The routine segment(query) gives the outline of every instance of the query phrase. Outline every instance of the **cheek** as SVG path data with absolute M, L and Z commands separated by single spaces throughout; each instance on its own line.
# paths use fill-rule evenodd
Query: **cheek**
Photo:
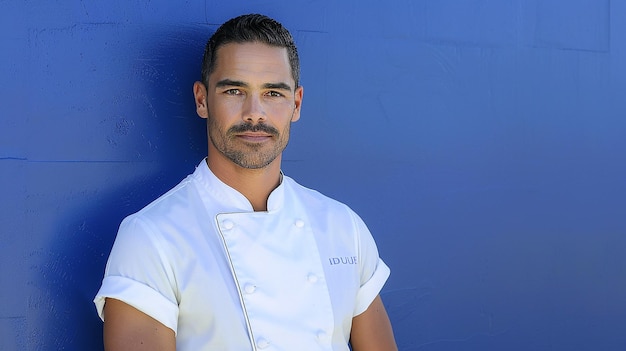
M 268 115 L 277 119 L 276 123 L 282 123 L 283 120 L 287 121 L 291 121 L 294 115 L 295 105 L 291 102 L 283 102 L 285 103 L 269 104 L 265 111 L 269 114 Z
M 213 93 L 215 94 L 210 95 L 208 99 L 208 105 L 211 109 L 224 111 L 225 110 L 231 110 L 235 108 L 239 105 L 241 105 L 241 99 L 232 96 L 228 96 L 222 95 L 218 93 Z
M 228 111 L 232 110 L 232 106 L 228 104 L 221 102 L 223 103 L 215 103 L 211 105 L 210 106 L 211 109 L 213 113 L 219 115 L 219 116 L 228 115 Z
M 213 107 L 209 109 L 208 113 L 207 126 L 207 132 L 215 134 L 216 133 L 220 133 L 226 124 L 224 117 L 226 115 L 223 110 L 224 109 Z
M 289 121 L 287 121 L 283 124 L 281 134 L 283 138 L 289 138 L 290 132 L 291 123 L 292 123 L 290 119 Z
M 210 117 L 214 120 L 213 123 L 214 125 L 221 126 L 230 124 L 235 123 L 239 116 L 241 111 L 241 107 L 236 103 L 225 103 L 215 103 L 210 105 L 208 113 Z

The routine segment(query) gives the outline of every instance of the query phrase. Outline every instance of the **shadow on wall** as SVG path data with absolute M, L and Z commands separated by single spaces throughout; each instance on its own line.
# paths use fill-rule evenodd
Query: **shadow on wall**
M 141 52 L 147 57 L 132 57 L 142 81 L 137 86 L 144 86 L 151 110 L 134 117 L 143 125 L 151 125 L 146 141 L 150 139 L 152 154 L 137 156 L 136 150 L 117 150 L 127 161 L 78 163 L 70 176 L 89 179 L 84 187 L 86 194 L 65 206 L 66 213 L 48 228 L 49 243 L 31 259 L 34 291 L 29 302 L 30 324 L 26 342 L 31 349 L 102 350 L 102 323 L 98 318 L 92 301 L 100 285 L 106 261 L 119 224 L 124 217 L 138 210 L 172 187 L 190 173 L 206 154 L 206 133 L 204 121 L 196 116 L 191 84 L 200 77 L 200 68 L 205 42 L 215 29 L 205 26 L 167 28 L 143 26 L 139 34 L 146 46 Z M 121 86 L 129 77 L 117 77 Z M 131 110 L 137 110 L 136 106 L 127 106 Z

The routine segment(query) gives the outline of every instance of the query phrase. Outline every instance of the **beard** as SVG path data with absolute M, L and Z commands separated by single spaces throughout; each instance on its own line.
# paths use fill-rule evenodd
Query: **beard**
M 282 133 L 277 129 L 271 126 L 261 123 L 254 124 L 248 123 L 243 123 L 232 126 L 225 131 L 222 126 L 217 123 L 215 118 L 210 115 L 207 121 L 207 125 L 209 140 L 214 146 L 216 150 L 238 166 L 248 169 L 259 169 L 267 167 L 270 164 L 283 152 L 287 145 L 289 137 L 291 120 L 289 120 Z M 237 135 L 246 132 L 262 132 L 271 136 L 270 142 L 256 143 L 252 143 L 241 140 Z

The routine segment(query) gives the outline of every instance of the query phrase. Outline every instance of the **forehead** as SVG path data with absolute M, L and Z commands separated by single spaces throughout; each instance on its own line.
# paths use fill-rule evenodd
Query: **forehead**
M 216 54 L 216 60 L 213 72 L 209 78 L 209 81 L 214 83 L 223 79 L 231 79 L 253 83 L 257 82 L 266 83 L 284 82 L 293 87 L 295 83 L 293 80 L 287 49 L 283 47 L 270 46 L 266 44 L 258 43 L 228 43 L 218 48 Z

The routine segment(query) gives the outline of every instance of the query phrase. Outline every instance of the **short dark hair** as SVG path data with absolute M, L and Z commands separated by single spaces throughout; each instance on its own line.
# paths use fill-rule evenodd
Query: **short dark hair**
M 208 83 L 209 77 L 215 68 L 216 56 L 218 49 L 222 46 L 229 43 L 260 43 L 278 47 L 283 47 L 287 49 L 290 64 L 293 78 L 295 82 L 295 86 L 299 87 L 299 74 L 300 68 L 298 52 L 292 36 L 288 30 L 279 22 L 261 14 L 248 14 L 233 18 L 221 25 L 208 41 L 205 48 L 202 66 L 202 81 L 208 88 Z

